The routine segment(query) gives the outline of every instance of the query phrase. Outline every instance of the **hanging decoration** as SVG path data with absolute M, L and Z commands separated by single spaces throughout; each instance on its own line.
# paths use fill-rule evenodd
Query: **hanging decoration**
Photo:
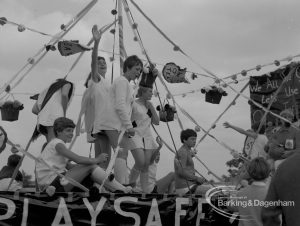
M 0 17 L 0 25 L 2 25 L 2 26 L 6 24 L 7 23 L 7 19 L 4 17 Z
M 172 62 L 170 62 L 165 65 L 162 71 L 163 76 L 167 82 L 172 83 L 189 83 L 189 82 L 185 77 L 186 72 L 186 68 L 182 69 L 179 66 Z
M 222 96 L 226 96 L 228 95 L 227 92 L 220 87 L 219 87 L 212 85 L 213 86 L 208 86 L 201 89 L 201 93 L 205 93 L 206 96 L 205 97 L 206 102 L 208 102 L 214 104 L 219 104 L 221 100 Z
M 91 47 L 85 46 L 81 44 L 80 44 L 78 40 L 73 40 L 69 41 L 59 41 L 58 44 L 58 49 L 61 55 L 63 56 L 67 56 L 75 54 L 81 52 L 88 51 L 92 49 Z
M 0 104 L 1 114 L 3 122 L 4 121 L 14 121 L 18 120 L 19 112 L 19 111 L 24 109 L 24 108 L 23 104 L 19 101 L 18 100 L 14 100 L 14 101 L 9 100 L 1 103 Z
M 159 110 L 159 113 L 160 121 L 167 122 L 174 121 L 174 114 L 177 113 L 176 109 L 175 107 L 168 104 L 165 104 L 162 110 L 159 104 L 156 108 L 158 112 Z

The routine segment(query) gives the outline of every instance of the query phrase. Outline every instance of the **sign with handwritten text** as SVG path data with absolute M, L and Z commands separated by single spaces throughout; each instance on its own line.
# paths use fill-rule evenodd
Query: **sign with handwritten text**
M 280 114 L 281 111 L 285 109 L 292 109 L 295 115 L 299 116 L 300 94 L 300 63 L 292 63 L 283 68 L 280 68 L 273 72 L 259 76 L 255 76 L 250 77 L 250 83 L 249 87 L 250 93 L 250 98 L 267 108 L 272 99 L 275 98 L 271 106 L 270 110 L 275 113 Z M 265 112 L 250 102 L 251 108 L 251 123 L 253 124 L 260 121 Z M 278 119 L 268 113 L 267 118 L 267 122 L 270 121 L 278 125 Z M 282 83 L 285 77 L 289 75 L 290 73 L 290 78 L 286 79 L 284 85 Z M 279 87 L 280 89 L 278 93 L 276 96 L 276 92 Z M 280 88 L 281 84 L 283 86 Z

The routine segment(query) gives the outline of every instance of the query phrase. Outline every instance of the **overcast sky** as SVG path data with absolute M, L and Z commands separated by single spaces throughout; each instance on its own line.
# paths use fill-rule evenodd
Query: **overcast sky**
M 191 72 L 206 74 L 199 66 L 200 65 L 222 78 L 256 66 L 266 64 L 282 58 L 300 53 L 299 40 L 300 40 L 299 13 L 300 2 L 295 0 L 251 0 L 246 1 L 234 0 L 219 1 L 221 0 L 140 0 L 136 1 L 141 8 L 163 32 L 185 52 L 187 56 L 173 50 L 173 46 L 162 37 L 154 28 L 134 7 L 129 0 L 129 7 L 136 22 L 144 45 L 152 61 L 156 62 L 160 71 L 167 62 L 173 62 L 189 71 L 186 76 L 191 83 L 187 84 L 168 85 L 173 95 L 194 90 L 213 84 L 213 80 L 199 75 L 194 81 L 190 79 Z M 34 102 L 29 100 L 29 94 L 38 93 L 53 81 L 66 75 L 77 56 L 62 57 L 58 51 L 50 51 L 13 91 L 14 97 L 24 103 L 25 109 L 20 112 L 19 120 L 15 122 L 1 122 L 1 126 L 5 128 L 11 140 L 25 147 L 35 126 L 36 118 L 30 111 Z M 79 12 L 90 1 L 82 0 L 54 0 L 50 1 L 32 0 L 0 0 L 0 17 L 5 17 L 10 21 L 53 35 L 59 32 L 61 24 L 65 24 Z M 33 57 L 51 38 L 28 30 L 19 33 L 16 26 L 8 24 L 0 27 L 0 63 L 1 87 L 25 65 L 29 57 Z M 231 89 L 225 88 L 229 95 L 221 99 L 221 104 L 217 105 L 206 103 L 204 94 L 198 92 L 184 96 L 175 96 L 179 104 L 194 117 L 203 128 L 208 129 L 216 118 L 222 113 L 236 95 Z M 240 97 L 234 106 L 229 109 L 211 132 L 216 138 L 240 152 L 245 137 L 221 126 L 224 121 L 229 121 L 236 125 L 246 129 L 250 127 L 250 109 L 246 99 Z M 100 27 L 112 22 L 114 17 L 111 13 L 116 3 L 112 0 L 98 0 L 97 4 L 86 15 L 63 39 L 78 40 L 84 45 L 91 39 L 91 28 L 95 23 Z M 231 158 L 229 151 L 207 136 L 198 148 L 198 156 L 207 164 L 210 169 L 219 175 L 226 174 L 225 162 Z M 86 52 L 67 78 L 76 84 L 76 94 L 82 94 L 84 90 L 83 83 L 90 69 L 90 52 Z M 125 45 L 128 55 L 136 54 L 144 59 L 139 46 L 133 39 L 133 33 L 124 14 L 124 37 Z M 112 65 L 109 59 L 112 55 L 114 40 L 114 36 L 108 32 L 102 38 L 99 49 L 106 51 L 98 53 L 105 57 L 109 63 L 108 70 L 108 79 L 112 73 Z M 173 170 L 173 154 L 164 148 L 161 154 L 161 163 L 159 167 L 158 178 Z M 239 83 L 231 85 L 238 91 L 248 81 L 249 75 L 258 75 L 275 70 L 276 66 L 268 66 L 259 71 L 253 71 L 245 77 L 238 76 Z M 81 135 L 74 147 L 74 151 L 83 155 L 89 155 L 89 146 L 85 141 L 85 135 Z M 67 114 L 71 118 L 77 121 L 81 96 L 75 96 Z M 176 121 L 169 124 L 178 149 L 181 145 L 179 138 L 180 129 Z M 30 152 L 37 156 L 44 140 L 42 137 L 31 145 Z M 165 123 L 161 122 L 159 129 L 165 140 L 171 145 L 171 140 Z M 34 161 L 26 158 L 22 168 L 29 173 L 33 172 Z M 180 113 L 179 116 L 182 120 L 185 128 L 192 128 L 196 126 Z M 5 164 L 7 157 L 10 153 L 8 148 L 1 155 L 0 161 L 1 165 Z M 195 160 L 197 169 L 207 177 L 207 171 Z M 119 76 L 118 64 L 114 64 L 114 77 Z M 165 90 L 159 85 L 160 92 L 165 100 Z M 158 104 L 158 98 L 153 98 L 153 103 Z M 129 157 L 129 165 L 132 166 L 132 157 Z M 203 137 L 203 132 L 199 132 L 199 137 Z M 244 93 L 249 96 L 248 88 Z M 228 78 L 227 82 L 233 81 Z

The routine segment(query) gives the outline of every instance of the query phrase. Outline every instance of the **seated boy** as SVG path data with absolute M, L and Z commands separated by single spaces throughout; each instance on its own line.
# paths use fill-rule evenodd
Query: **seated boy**
M 196 176 L 195 171 L 193 159 L 194 154 L 191 149 L 196 144 L 197 134 L 194 130 L 190 129 L 186 129 L 181 132 L 180 139 L 183 144 L 177 152 L 174 162 L 175 174 L 175 183 L 176 193 L 181 195 L 187 193 L 191 190 L 194 191 L 197 186 L 202 184 L 206 181 L 204 178 Z
M 55 138 L 50 141 L 44 149 L 39 158 L 47 163 L 51 167 L 59 172 L 59 173 L 64 174 L 69 177 L 80 183 L 87 178 L 89 177 L 96 183 L 100 185 L 107 175 L 104 170 L 97 165 L 98 164 L 107 161 L 107 154 L 101 154 L 95 158 L 91 158 L 80 156 L 72 152 L 66 147 L 66 143 L 71 142 L 75 125 L 73 121 L 64 117 L 60 117 L 55 120 L 53 129 L 54 129 Z M 40 162 L 36 162 L 36 169 L 37 181 L 40 188 L 43 192 L 49 185 L 55 187 L 57 192 L 66 192 L 71 191 L 74 187 L 74 185 L 70 183 L 63 183 L 66 181 L 61 179 L 44 164 Z M 104 187 L 111 191 L 121 191 L 126 193 L 130 191 L 130 187 L 125 187 L 115 180 L 110 181 L 106 180 Z M 71 165 L 68 161 L 72 161 L 76 163 Z

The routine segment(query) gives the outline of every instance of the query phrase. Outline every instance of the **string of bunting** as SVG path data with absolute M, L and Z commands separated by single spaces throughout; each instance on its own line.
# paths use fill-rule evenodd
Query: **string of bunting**
M 270 66 L 272 65 L 279 66 L 280 64 L 280 62 L 287 61 L 289 62 L 293 60 L 293 58 L 296 58 L 300 56 L 300 54 L 296 54 L 298 55 L 291 55 L 283 58 L 279 60 L 275 60 L 272 62 L 260 65 L 258 65 L 252 68 L 245 70 L 240 71 L 242 72 L 232 74 L 232 75 L 222 78 L 223 80 L 231 78 L 231 79 L 236 80 L 237 76 L 239 75 L 246 76 L 248 72 L 253 71 L 259 71 L 264 67 Z
M 43 164 L 49 169 L 53 172 L 58 176 L 62 178 L 64 178 L 72 184 L 77 187 L 78 187 L 87 192 L 90 190 L 88 189 L 84 186 L 75 180 L 70 177 L 66 175 L 64 175 L 60 173 L 52 167 L 45 162 L 45 161 L 34 156 L 27 151 L 26 151 L 21 148 L 17 148 L 17 150 L 21 152 L 23 155 L 28 157 L 36 162 L 39 162 Z M 7 143 L 13 147 L 17 147 L 12 141 L 8 140 L 7 139 Z M 8 190 L 9 188 L 11 186 L 8 186 Z
M 112 56 L 110 58 L 112 62 L 111 69 L 111 84 L 113 83 L 114 75 L 114 70 L 115 60 L 114 62 L 115 56 L 116 40 L 116 26 L 117 26 L 115 23 L 114 28 L 111 29 L 110 32 L 111 33 L 113 34 L 113 41 L 112 52 Z M 117 21 L 118 20 L 117 9 L 116 11 L 118 3 L 119 2 L 115 1 L 115 7 L 112 11 L 111 9 L 111 13 L 114 17 L 114 21 Z M 99 50 L 98 51 L 99 53 Z
M 123 68 L 124 62 L 127 57 L 127 53 L 125 49 L 124 43 L 123 28 L 123 19 L 122 6 L 119 0 L 118 3 L 118 14 L 119 24 L 118 22 L 119 28 L 119 54 L 120 68 L 122 72 Z
M 72 65 L 69 70 L 66 74 L 64 78 L 65 80 L 67 77 L 70 73 L 75 67 L 85 52 L 84 50 L 83 52 L 81 52 Z M 110 24 L 106 25 L 99 29 L 99 32 L 102 34 L 106 32 L 110 27 L 114 25 L 117 21 L 115 21 Z M 93 37 L 92 37 L 87 44 L 87 46 L 90 46 L 94 41 Z
M 217 118 L 212 124 L 211 126 L 200 139 L 196 145 L 195 147 L 197 147 L 205 138 L 211 130 L 212 129 L 215 127 L 217 123 L 221 118 L 227 111 L 232 106 L 236 104 L 236 100 L 239 98 L 240 94 L 237 94 L 233 100 L 231 102 L 225 109 Z M 249 82 L 247 82 L 244 87 L 240 90 L 240 93 L 244 92 L 245 89 L 249 86 Z
M 223 80 L 225 79 L 220 78 L 213 73 L 207 69 L 205 68 L 191 57 L 187 54 L 177 45 L 160 29 L 158 27 L 141 9 L 133 0 L 130 0 L 131 2 L 137 9 L 154 27 L 167 41 L 173 45 L 173 50 L 181 52 L 181 53 L 197 65 L 203 70 L 214 78 L 219 82 L 222 82 L 236 93 L 239 94 L 239 92 L 236 90 L 230 85 Z M 292 57 L 290 56 L 285 58 L 281 60 L 274 61 L 274 65 L 278 66 L 280 65 L 280 61 L 289 61 L 293 59 L 293 57 L 297 57 L 300 56 L 300 54 Z M 240 95 L 246 99 L 250 101 L 258 107 L 264 110 L 264 112 L 268 110 L 262 106 L 244 95 L 240 93 Z M 289 121 L 279 115 L 270 111 L 268 112 L 276 117 L 281 119 L 285 121 Z M 260 65 L 256 67 L 256 69 L 262 67 Z M 247 73 L 246 69 L 244 70 L 243 74 Z M 265 64 L 268 65 L 270 64 Z
M 89 10 L 96 4 L 97 0 L 92 0 L 89 4 L 80 11 L 73 19 L 69 21 L 65 27 L 65 29 L 62 29 L 62 31 L 58 33 L 56 38 L 51 39 L 49 43 L 52 45 L 57 43 L 59 39 L 66 35 L 68 31 L 70 31 Z M 21 82 L 25 77 L 33 68 L 45 55 L 47 52 L 46 50 L 43 55 L 42 55 L 35 63 L 33 58 L 33 60 L 31 68 L 29 68 L 21 78 L 18 82 L 17 80 L 17 84 Z M 9 185 L 9 187 L 11 186 L 12 182 L 15 178 L 18 171 L 21 165 L 25 155 L 24 154 L 22 158 L 19 162 L 16 168 L 15 169 Z M 31 137 L 26 147 L 26 152 L 29 147 L 32 141 Z M 14 88 L 16 86 L 15 84 Z
M 146 19 L 167 41 L 173 45 L 173 49 L 174 51 L 178 51 L 180 52 L 192 61 L 198 65 L 202 69 L 207 73 L 212 76 L 213 79 L 216 77 L 210 72 L 195 61 L 189 56 L 174 42 L 154 23 L 141 9 L 133 0 L 130 0 L 131 2 L 136 8 Z
M 195 131 L 200 131 L 200 129 L 205 132 L 209 136 L 222 146 L 229 150 L 232 155 L 236 155 L 238 152 L 225 143 L 219 140 L 214 136 L 207 132 L 204 128 L 200 126 L 194 118 L 187 112 L 176 103 L 176 104 L 182 113 L 196 125 Z M 245 160 L 247 160 L 246 157 Z
M 185 97 L 187 96 L 185 95 L 191 94 L 198 93 L 196 92 L 201 92 L 201 89 L 203 88 L 199 88 L 199 89 L 192 90 L 185 92 L 174 94 L 172 95 L 175 96 L 180 96 L 184 98 Z M 226 84 L 230 84 L 234 83 L 237 84 L 239 82 L 246 81 L 244 80 L 249 80 L 249 78 L 242 78 L 242 79 L 229 82 Z M 226 88 L 226 85 L 223 85 L 224 88 Z
M 135 36 L 136 37 L 141 49 L 142 49 L 142 52 L 146 57 L 150 65 L 153 65 L 147 52 L 144 47 L 140 36 L 137 28 L 137 24 L 135 23 L 131 14 L 128 6 L 126 0 L 123 0 L 122 3 L 128 19 L 129 24 L 130 24 L 132 29 Z M 168 93 L 168 95 L 172 97 L 174 105 L 175 105 L 175 101 L 166 85 L 162 79 L 160 73 L 158 73 L 158 76 L 165 87 Z M 177 151 L 176 146 L 174 141 L 172 133 L 169 126 L 168 122 L 167 121 L 167 126 L 175 149 L 177 153 Z M 157 94 L 161 105 L 162 105 L 161 99 L 159 94 L 157 90 L 157 86 L 155 82 L 156 90 Z M 181 128 L 182 130 L 183 128 L 183 126 L 177 114 L 177 120 Z M 191 194 L 192 194 L 190 186 L 187 180 L 185 180 L 190 193 Z M 179 162 L 182 168 L 183 167 L 180 161 Z
M 30 28 L 24 25 L 20 24 L 10 21 L 8 21 L 5 17 L 1 17 L 0 20 L 0 25 L 2 20 L 2 25 L 6 24 L 11 24 L 19 27 L 23 27 L 25 29 L 20 29 L 20 33 L 21 32 L 27 29 L 36 33 L 54 38 L 56 37 L 55 35 L 44 33 L 46 32 L 39 31 L 36 29 Z M 121 52 L 123 52 L 123 48 L 121 48 L 125 45 L 120 43 L 123 43 L 123 26 L 121 20 L 119 23 L 119 34 L 120 46 Z M 187 70 L 187 72 L 191 73 L 191 79 L 193 80 L 200 76 L 211 78 L 213 78 L 212 77 L 208 75 L 190 71 Z M 45 48 L 50 50 L 56 50 L 55 46 L 46 45 Z M 104 52 L 109 53 L 115 55 L 119 55 L 119 54 L 111 52 L 112 51 L 102 50 L 100 49 L 98 50 Z M 61 39 L 59 40 L 63 41 L 67 41 L 70 43 L 78 44 L 78 43 L 71 40 Z M 44 49 L 43 47 L 33 58 L 40 54 Z M 115 33 L 115 29 L 113 29 L 112 28 L 111 33 Z M 112 9 L 112 13 L 115 13 L 114 9 L 113 11 Z M 127 56 L 126 51 L 125 54 L 121 54 Z M 115 58 L 113 57 L 110 59 L 112 60 Z M 154 63 L 157 64 L 162 65 L 164 64 Z M 123 65 L 122 61 L 121 64 L 122 65 Z
M 167 96 L 169 96 L 173 101 L 175 106 L 177 104 L 177 105 L 184 114 L 189 118 L 197 125 L 201 128 L 195 120 L 191 117 L 190 116 L 190 115 L 181 108 L 175 101 L 174 98 L 171 93 L 168 89 L 164 82 L 164 81 L 160 75 L 159 76 L 160 80 L 161 80 L 165 87 L 168 92 Z M 213 136 L 209 134 L 212 137 L 220 144 L 230 150 L 232 154 L 235 153 L 237 153 L 237 151 L 235 151 L 235 150 L 231 148 L 223 142 L 220 141 Z M 214 76 L 213 74 L 206 69 L 204 68 L 200 65 L 201 68 L 208 73 Z M 179 48 L 179 49 L 183 54 L 189 58 L 191 58 L 187 55 Z M 129 11 L 129 7 L 128 10 L 124 9 L 126 10 L 124 11 Z M 138 28 L 136 27 L 135 27 L 131 26 L 136 29 Z M 192 61 L 194 60 L 192 59 L 191 59 Z M 205 131 L 204 129 L 203 131 Z
M 89 10 L 95 5 L 98 0 L 93 0 L 73 18 L 65 25 L 61 26 L 62 31 L 61 31 L 54 36 L 49 42 L 46 46 L 52 46 L 54 45 L 63 37 L 79 22 L 82 17 L 86 15 Z M 0 90 L 0 94 L 1 94 L 5 91 L 10 91 L 16 87 L 29 73 L 46 54 L 48 52 L 46 51 L 36 60 L 35 61 L 35 57 L 41 53 L 42 51 L 46 50 L 46 49 L 45 45 L 34 57 L 28 58 L 28 63 L 27 61 L 26 66 L 22 67 L 25 69 L 27 65 L 31 65 L 30 67 L 21 77 L 12 87 L 11 84 L 16 77 L 22 72 L 21 70 L 10 79 L 8 83 L 7 81 L 2 88 Z
M 132 19 L 129 14 L 130 10 L 128 6 L 126 1 L 124 0 L 122 2 L 129 22 L 135 36 L 138 40 L 138 42 L 140 46 L 143 51 L 143 53 L 146 57 L 148 60 L 148 62 L 152 62 L 149 58 L 149 57 L 145 49 L 141 40 L 141 38 L 139 34 L 138 33 L 138 29 L 137 25 Z M 159 72 L 158 77 L 165 88 L 168 94 L 167 94 L 172 100 L 175 107 L 175 101 L 170 91 L 162 78 L 160 73 Z M 183 130 L 183 125 L 177 113 L 177 120 L 181 129 Z M 159 96 L 158 90 L 157 93 Z
M 269 66 L 275 64 L 273 65 L 279 66 L 281 61 L 292 61 L 293 58 L 298 57 L 300 56 L 300 54 L 296 54 L 298 55 L 290 56 L 286 57 L 280 60 L 276 60 L 273 62 L 260 65 L 257 65 L 256 67 L 245 70 L 243 70 L 240 72 L 223 78 L 223 79 L 227 79 L 230 78 L 234 80 L 238 79 L 237 78 L 237 75 L 241 74 L 242 76 L 246 76 L 248 71 L 249 72 L 255 70 L 259 71 L 260 70 L 264 67 Z M 131 2 L 136 8 L 157 30 L 165 39 L 173 45 L 173 50 L 176 51 L 180 51 L 186 55 L 175 42 L 174 42 L 157 26 L 141 9 L 133 0 L 130 0 Z
M 38 29 L 31 28 L 22 24 L 17 23 L 12 21 L 7 20 L 5 17 L 1 17 L 0 19 L 0 23 L 1 25 L 10 24 L 14 26 L 17 26 L 19 32 L 22 32 L 26 30 L 32 31 L 32 32 L 40 34 L 44 36 L 48 36 L 53 38 L 56 36 L 43 32 L 36 30 Z

